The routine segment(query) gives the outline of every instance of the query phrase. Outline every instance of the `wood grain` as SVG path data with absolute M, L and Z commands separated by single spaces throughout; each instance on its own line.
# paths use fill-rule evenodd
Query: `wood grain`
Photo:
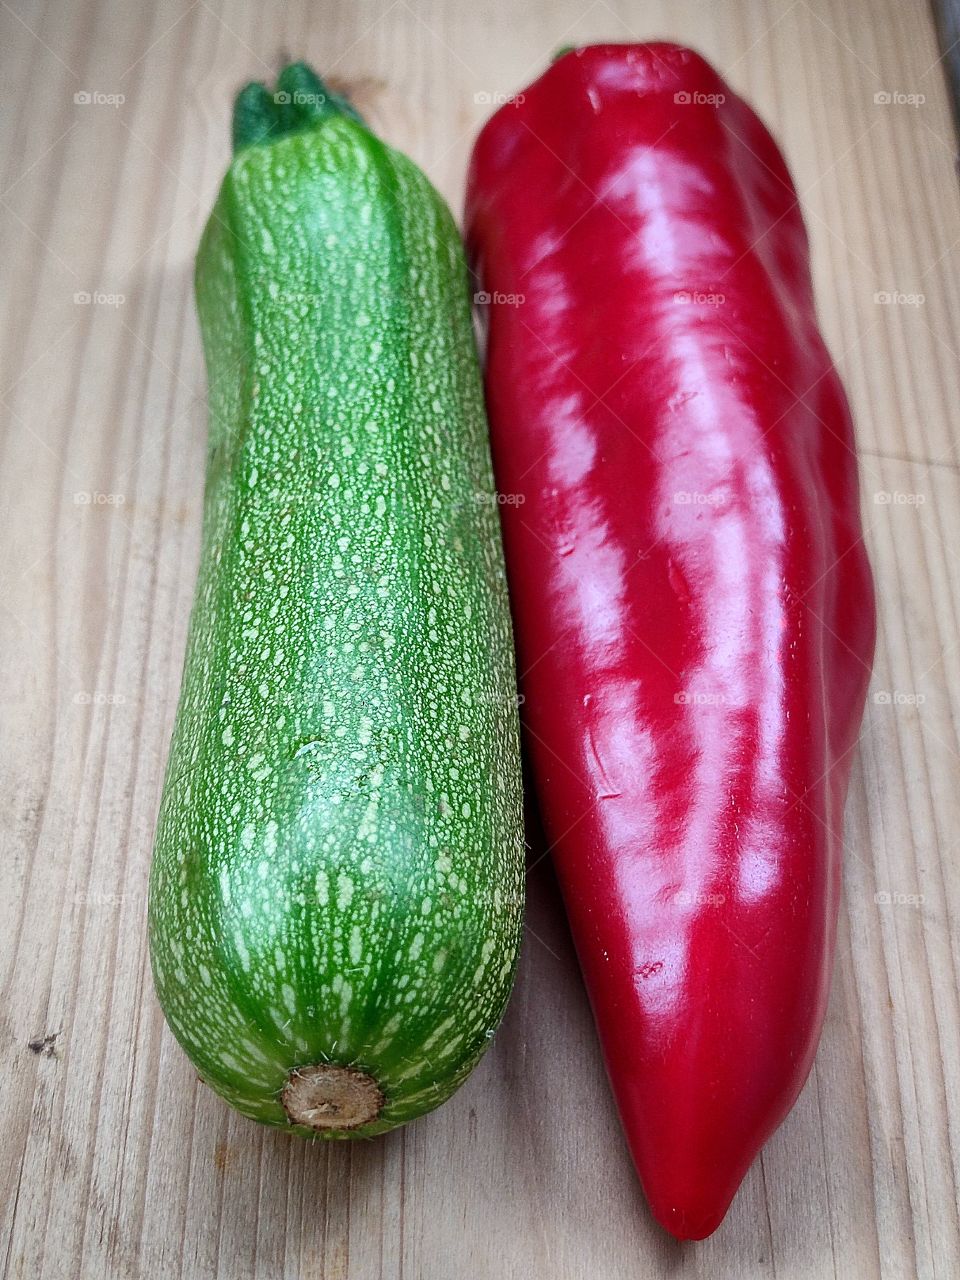
M 249 0 L 124 4 L 119 0 L 18 0 L 1 8 L 7 98 L 0 122 L 3 226 L 0 648 L 2 675 L 0 970 L 0 1254 L 8 1277 L 427 1279 L 541 1277 L 951 1277 L 960 1275 L 960 1109 L 958 656 L 960 652 L 960 355 L 960 219 L 952 126 L 933 23 L 920 0 L 729 0 L 711 5 L 564 0 L 518 8 L 504 0 L 258 5 Z M 880 593 L 881 643 L 848 810 L 844 903 L 834 992 L 817 1066 L 797 1107 L 750 1174 L 722 1230 L 700 1246 L 676 1246 L 651 1225 L 625 1153 L 548 863 L 531 872 L 528 934 L 516 995 L 488 1058 L 447 1107 L 370 1145 L 310 1146 L 239 1119 L 199 1084 L 165 1027 L 152 992 L 144 938 L 145 889 L 159 789 L 177 692 L 199 541 L 205 419 L 203 369 L 191 294 L 192 255 L 226 161 L 230 96 L 245 78 L 273 75 L 283 54 L 303 55 L 348 82 L 374 125 L 422 164 L 458 210 L 470 140 L 489 109 L 475 96 L 518 90 L 562 43 L 660 36 L 679 37 L 704 51 L 757 106 L 785 147 L 808 213 L 821 318 L 853 400 L 862 452 L 864 518 Z

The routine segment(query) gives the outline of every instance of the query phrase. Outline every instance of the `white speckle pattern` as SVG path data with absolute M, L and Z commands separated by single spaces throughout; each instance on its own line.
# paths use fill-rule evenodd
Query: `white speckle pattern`
M 244 1115 L 286 1126 L 279 1095 L 291 1067 L 324 1061 L 357 1066 L 375 1077 L 387 1100 L 380 1120 L 353 1133 L 362 1137 L 400 1124 L 442 1102 L 464 1079 L 488 1044 L 509 992 L 520 939 L 523 875 L 518 738 L 511 636 L 495 503 L 475 500 L 493 488 L 462 252 L 450 214 L 419 170 L 348 119 L 332 118 L 316 129 L 242 151 L 235 159 L 201 245 L 197 280 L 210 394 L 210 448 L 203 549 L 180 704 L 161 811 L 151 885 L 151 954 L 157 989 L 169 1023 L 205 1080 Z

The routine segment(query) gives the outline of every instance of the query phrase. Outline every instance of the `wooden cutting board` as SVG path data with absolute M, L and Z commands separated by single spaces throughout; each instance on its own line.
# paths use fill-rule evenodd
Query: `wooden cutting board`
M 0 876 L 0 1256 L 10 1277 L 476 1280 L 685 1277 L 958 1277 L 960 1108 L 958 664 L 960 660 L 960 287 L 960 216 L 953 130 L 932 18 L 920 0 L 740 0 L 664 3 L 564 0 L 521 7 L 504 0 L 253 3 L 12 0 L 1 7 L 7 96 L 0 124 L 3 149 L 3 438 L 0 468 L 0 712 Z M 346 82 L 375 128 L 422 164 L 458 211 L 469 144 L 495 96 L 520 89 L 564 43 L 675 37 L 704 51 L 763 114 L 785 149 L 808 213 L 822 321 L 853 401 L 861 449 L 864 517 L 879 590 L 881 642 L 848 809 L 845 890 L 833 999 L 816 1068 L 797 1107 L 750 1174 L 721 1230 L 708 1242 L 680 1247 L 652 1226 L 625 1153 L 548 862 L 531 872 L 528 933 L 516 993 L 491 1052 L 463 1090 L 440 1111 L 375 1143 L 310 1146 L 239 1119 L 198 1082 L 164 1025 L 151 988 L 143 923 L 155 811 L 178 687 L 199 542 L 205 422 L 204 377 L 191 293 L 193 251 L 228 158 L 228 110 L 241 81 L 274 75 L 283 55 L 304 56 Z

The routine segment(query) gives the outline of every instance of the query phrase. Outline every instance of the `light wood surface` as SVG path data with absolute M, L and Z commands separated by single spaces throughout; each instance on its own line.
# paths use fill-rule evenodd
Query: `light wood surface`
M 5 427 L 0 450 L 0 635 L 3 748 L 0 757 L 0 1258 L 9 1277 L 487 1280 L 638 1277 L 943 1278 L 960 1276 L 960 1109 L 958 664 L 960 660 L 960 283 L 960 210 L 950 113 L 931 16 L 920 0 L 682 0 L 675 4 L 566 0 L 521 7 L 508 0 L 253 3 L 16 0 L 2 3 L 3 398 Z M 651 1225 L 625 1152 L 548 863 L 530 874 L 529 925 L 517 990 L 491 1052 L 464 1089 L 439 1112 L 374 1143 L 310 1146 L 239 1118 L 201 1086 L 165 1027 L 152 991 L 145 942 L 145 893 L 157 802 L 178 687 L 199 542 L 205 422 L 204 375 L 191 293 L 192 256 L 228 156 L 228 109 L 242 80 L 274 75 L 283 55 L 303 56 L 347 82 L 374 126 L 423 165 L 459 213 L 469 142 L 490 109 L 475 97 L 519 90 L 562 43 L 674 36 L 703 50 L 758 107 L 783 145 L 808 213 L 822 321 L 854 404 L 862 456 L 864 514 L 880 597 L 880 648 L 848 808 L 844 898 L 833 1000 L 815 1070 L 797 1108 L 755 1165 L 720 1232 L 703 1245 L 677 1246 Z M 924 95 L 921 104 L 875 102 L 875 94 Z M 876 294 L 923 295 L 922 303 L 876 301 Z

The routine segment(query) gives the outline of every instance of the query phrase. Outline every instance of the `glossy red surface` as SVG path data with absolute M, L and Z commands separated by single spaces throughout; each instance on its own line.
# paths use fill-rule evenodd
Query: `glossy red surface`
M 589 47 L 567 54 L 485 126 L 473 154 L 467 204 L 468 243 L 487 302 L 487 393 L 535 786 L 624 1127 L 653 1214 L 674 1236 L 699 1239 L 716 1229 L 753 1158 L 792 1106 L 812 1066 L 828 995 L 839 891 L 843 804 L 872 660 L 875 626 L 872 579 L 861 539 L 853 434 L 845 396 L 815 323 L 804 225 L 784 160 L 757 117 L 697 54 L 663 44 Z

